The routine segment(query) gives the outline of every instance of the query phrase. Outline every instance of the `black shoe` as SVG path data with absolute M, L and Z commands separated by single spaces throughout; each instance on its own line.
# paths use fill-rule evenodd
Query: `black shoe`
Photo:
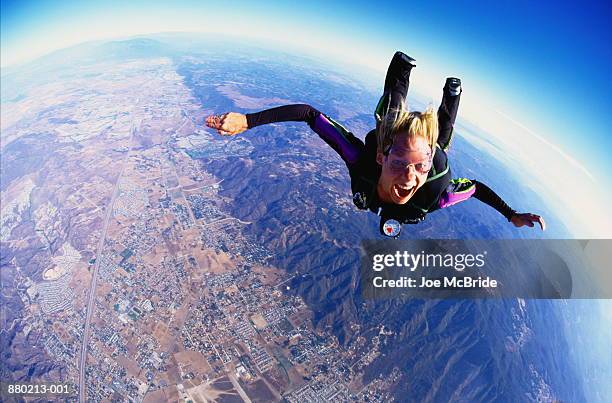
M 446 88 L 451 96 L 455 96 L 459 95 L 462 91 L 461 84 L 461 80 L 458 78 L 450 77 L 446 79 L 445 90 Z
M 399 51 L 394 54 L 387 71 L 385 79 L 384 92 L 396 91 L 399 90 L 405 92 L 407 92 L 408 85 L 411 69 L 416 66 L 415 59 Z
M 416 60 L 413 58 L 400 51 L 397 51 L 394 56 L 394 58 L 398 58 L 402 60 L 402 62 L 411 66 L 412 67 L 416 67 Z

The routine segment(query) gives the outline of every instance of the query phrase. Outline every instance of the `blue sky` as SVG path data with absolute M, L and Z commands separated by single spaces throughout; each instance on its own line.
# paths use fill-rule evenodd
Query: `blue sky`
M 607 199 L 611 197 L 608 174 L 612 168 L 612 158 L 608 155 L 612 145 L 612 117 L 609 111 L 612 104 L 612 80 L 608 75 L 612 70 L 612 3 L 608 1 L 582 3 L 509 1 L 476 3 L 466 1 L 409 3 L 404 1 L 374 2 L 369 1 L 305 2 L 301 3 L 266 1 L 205 1 L 148 2 L 138 0 L 128 2 L 108 1 L 100 2 L 2 1 L 1 20 L 2 66 L 11 65 L 60 48 L 87 40 L 165 31 L 200 31 L 232 33 L 244 36 L 283 40 L 294 46 L 296 52 L 308 48 L 337 55 L 383 71 L 393 51 L 400 48 L 418 59 L 418 67 L 414 81 L 416 90 L 424 93 L 436 91 L 436 100 L 445 75 L 462 76 L 465 88 L 462 112 L 469 120 L 526 150 L 525 157 L 563 168 L 561 175 L 573 176 L 566 182 L 588 181 L 590 187 L 577 190 L 585 198 Z M 539 151 L 548 148 L 548 144 L 554 144 L 561 158 L 539 157 Z

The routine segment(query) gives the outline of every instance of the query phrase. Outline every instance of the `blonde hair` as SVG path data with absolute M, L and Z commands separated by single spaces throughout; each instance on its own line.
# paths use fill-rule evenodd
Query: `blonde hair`
M 377 140 L 378 150 L 386 154 L 392 145 L 396 135 L 407 132 L 409 140 L 420 137 L 424 138 L 434 151 L 438 136 L 438 123 L 437 114 L 431 105 L 424 112 L 416 112 L 418 111 L 409 112 L 403 109 L 389 111 L 383 118 L 378 128 L 377 135 Z

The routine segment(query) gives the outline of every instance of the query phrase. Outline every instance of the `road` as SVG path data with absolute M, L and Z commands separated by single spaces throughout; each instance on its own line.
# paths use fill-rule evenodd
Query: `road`
M 108 227 L 112 215 L 114 203 L 119 191 L 119 184 L 122 177 L 131 153 L 131 146 L 133 142 L 134 132 L 139 125 L 132 125 L 129 142 L 130 147 L 122 163 L 121 170 L 114 187 L 112 197 L 108 205 L 105 219 L 101 235 L 97 249 L 96 257 L 96 261 L 93 268 L 87 303 L 85 324 L 81 349 L 79 365 L 79 402 L 86 402 L 86 375 L 85 377 L 89 332 L 91 317 L 94 311 L 97 280 L 97 276 L 99 269 L 100 263 Z
M 206 227 L 221 223 L 227 221 L 237 221 L 242 224 L 245 225 L 252 224 L 252 222 L 244 221 L 241 220 L 235 217 L 227 217 L 218 220 L 207 223 L 202 224 L 202 227 Z
M 241 386 L 238 381 L 233 371 L 228 371 L 228 377 L 236 390 L 245 403 L 249 403 L 253 402 L 251 400 Z

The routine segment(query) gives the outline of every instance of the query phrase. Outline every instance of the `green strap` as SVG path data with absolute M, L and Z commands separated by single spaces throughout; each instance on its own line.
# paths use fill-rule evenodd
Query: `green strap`
M 454 178 L 456 179 L 451 179 L 451 182 L 456 183 L 471 183 L 471 180 L 470 180 L 466 178 Z
M 330 122 L 334 127 L 343 137 L 349 141 L 348 136 L 351 132 L 348 130 L 343 126 L 328 116 L 324 115 Z
M 425 183 L 427 183 L 437 179 L 443 176 L 449 171 L 449 166 L 447 162 L 445 169 L 439 173 L 438 173 L 427 179 Z
M 377 122 L 378 122 L 382 121 L 382 118 L 384 115 L 383 111 L 384 107 L 383 105 L 386 97 L 384 96 L 382 96 L 379 100 L 375 110 L 375 118 Z
M 447 151 L 450 147 L 450 145 L 454 136 L 454 128 L 455 127 L 451 128 L 451 132 L 446 143 L 447 144 L 442 145 L 442 150 Z
M 420 210 L 424 213 L 428 213 L 429 211 L 429 209 L 426 209 L 417 205 L 414 203 L 410 203 L 412 206 Z
M 433 164 L 433 156 L 432 159 L 432 166 L 433 176 L 437 175 L 437 171 L 435 167 L 435 164 Z M 437 143 L 435 146 L 436 148 L 440 148 L 440 147 Z
M 454 184 L 460 185 L 464 184 L 468 184 L 469 186 L 463 190 L 461 190 L 457 191 L 453 190 L 453 193 L 457 194 L 466 193 L 470 191 L 475 185 L 470 179 L 464 178 L 457 178 L 455 179 L 451 179 L 451 183 Z

